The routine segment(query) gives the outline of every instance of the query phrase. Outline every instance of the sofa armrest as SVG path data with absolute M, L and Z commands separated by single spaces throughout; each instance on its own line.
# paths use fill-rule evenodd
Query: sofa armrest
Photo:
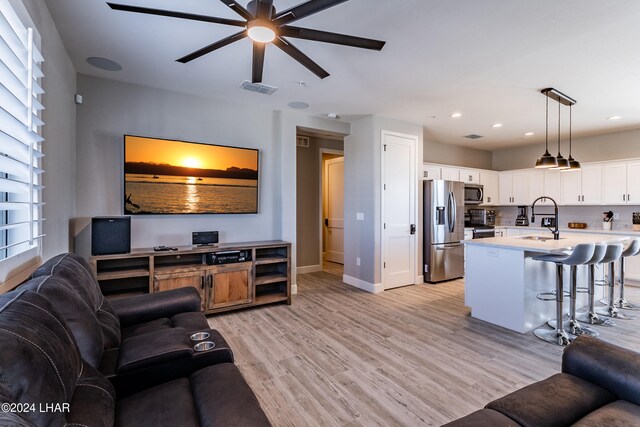
M 201 301 L 198 291 L 192 287 L 185 287 L 166 291 L 117 299 L 110 301 L 113 308 L 119 318 L 121 327 L 129 326 L 154 320 L 159 318 L 168 317 L 185 312 L 195 312 L 200 311 Z
M 122 342 L 119 353 L 118 363 L 116 373 L 122 373 L 132 371 L 156 364 L 177 360 L 183 358 L 190 358 L 193 354 L 193 348 L 186 331 L 181 328 L 171 328 L 148 333 L 130 338 Z
M 562 372 L 578 377 L 593 383 L 611 392 L 621 399 L 640 405 L 640 353 L 617 346 L 589 336 L 580 336 L 565 349 L 562 359 Z

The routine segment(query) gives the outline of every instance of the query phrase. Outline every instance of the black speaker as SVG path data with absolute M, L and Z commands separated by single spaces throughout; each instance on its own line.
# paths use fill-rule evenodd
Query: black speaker
M 205 232 L 192 232 L 192 244 L 200 246 L 212 245 L 218 243 L 218 231 L 207 231 Z
M 128 216 L 121 217 L 96 217 L 92 218 L 91 235 L 91 249 L 92 255 L 103 255 L 127 253 L 131 250 L 131 239 L 130 235 L 131 225 L 131 218 Z

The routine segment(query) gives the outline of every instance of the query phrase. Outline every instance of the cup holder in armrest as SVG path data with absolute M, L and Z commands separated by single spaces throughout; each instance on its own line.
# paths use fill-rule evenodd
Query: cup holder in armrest
M 197 352 L 202 352 L 210 350 L 214 348 L 215 347 L 215 343 L 211 341 L 203 341 L 194 345 L 193 349 Z
M 208 332 L 198 332 L 191 335 L 190 336 L 190 340 L 193 341 L 202 341 L 209 338 L 210 337 L 210 333 Z

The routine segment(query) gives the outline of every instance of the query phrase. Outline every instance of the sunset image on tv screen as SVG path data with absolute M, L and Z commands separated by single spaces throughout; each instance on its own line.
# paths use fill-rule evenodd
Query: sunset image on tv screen
M 132 215 L 141 214 L 223 214 L 258 213 L 258 150 L 133 136 L 126 135 L 125 139 L 124 166 L 124 213 Z

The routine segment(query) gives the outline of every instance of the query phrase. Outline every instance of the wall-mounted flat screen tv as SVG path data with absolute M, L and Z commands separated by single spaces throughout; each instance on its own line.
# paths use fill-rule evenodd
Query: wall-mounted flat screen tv
M 124 213 L 128 215 L 179 214 L 249 214 L 258 212 L 258 180 L 259 150 L 251 149 L 163 139 L 125 135 L 124 140 Z

